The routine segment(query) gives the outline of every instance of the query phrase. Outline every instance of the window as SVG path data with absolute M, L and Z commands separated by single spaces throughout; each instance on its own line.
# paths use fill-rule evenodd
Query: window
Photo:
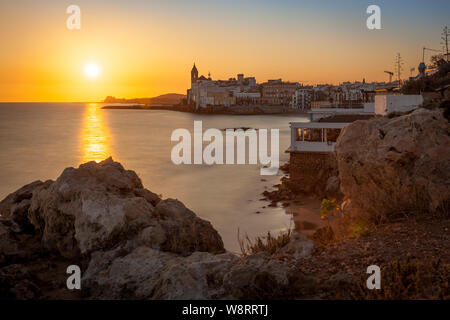
M 336 142 L 339 135 L 340 135 L 341 129 L 337 128 L 327 128 L 326 131 L 326 138 L 328 142 Z
M 299 128 L 297 130 L 297 137 L 296 141 L 302 141 L 302 130 L 303 129 Z
M 322 142 L 322 129 L 320 128 L 305 128 L 303 129 L 304 137 L 303 141 L 318 142 Z

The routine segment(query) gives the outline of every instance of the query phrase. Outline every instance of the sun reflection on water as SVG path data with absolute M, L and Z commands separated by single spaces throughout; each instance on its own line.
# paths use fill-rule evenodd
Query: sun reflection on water
M 82 162 L 94 161 L 99 162 L 110 156 L 110 150 L 108 142 L 109 138 L 103 117 L 103 113 L 98 104 L 92 103 L 87 105 L 86 111 L 84 117 L 84 123 L 82 135 L 82 147 L 83 153 Z

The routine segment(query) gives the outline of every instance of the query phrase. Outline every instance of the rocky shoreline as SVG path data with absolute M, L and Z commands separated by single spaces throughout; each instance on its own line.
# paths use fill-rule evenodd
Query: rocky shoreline
M 450 215 L 450 125 L 445 110 L 435 108 L 431 110 L 423 109 L 401 116 L 356 122 L 345 129 L 338 141 L 335 154 L 339 169 L 337 188 L 340 192 L 329 192 L 337 189 L 328 186 L 318 193 L 299 193 L 291 188 L 289 175 L 285 175 L 273 191 L 266 191 L 263 195 L 275 206 L 282 202 L 283 207 L 293 207 L 294 220 L 305 212 L 295 213 L 300 208 L 310 206 L 313 200 L 336 199 L 342 213 L 329 221 L 330 226 L 320 228 L 308 236 L 316 245 L 311 256 L 297 263 L 300 270 L 316 279 L 339 279 L 339 285 L 328 287 L 319 294 L 320 298 L 403 299 L 448 299 L 450 295 L 449 279 L 450 275 L 450 235 L 449 231 Z M 362 289 L 355 290 L 357 282 L 363 283 L 364 268 L 372 264 L 377 264 L 388 270 L 392 282 L 383 294 L 370 293 Z M 404 286 L 420 286 L 424 288 L 409 289 Z M 302 226 L 296 221 L 295 228 L 301 230 Z M 439 275 L 435 277 L 427 277 L 426 273 Z M 321 208 L 316 204 L 317 214 Z M 289 171 L 289 162 L 284 167 Z
M 346 127 L 338 140 L 336 153 L 339 169 L 340 189 L 344 196 L 339 217 L 333 224 L 314 233 L 309 239 L 297 232 L 290 233 L 289 238 L 257 240 L 246 254 L 239 256 L 225 251 L 221 237 L 209 222 L 199 218 L 178 200 L 161 198 L 143 186 L 138 176 L 110 158 L 99 163 L 89 162 L 74 168 L 68 168 L 54 181 L 36 181 L 17 190 L 0 202 L 0 299 L 331 299 L 446 299 L 450 297 L 449 280 L 450 253 L 448 249 L 450 220 L 449 200 L 450 196 L 450 125 L 440 110 L 420 110 L 397 118 L 358 121 Z M 367 265 L 378 264 L 384 271 L 383 289 L 374 293 L 364 288 Z M 81 290 L 69 290 L 66 285 L 67 275 L 66 270 L 69 265 L 78 265 L 82 271 Z M 292 200 L 288 191 L 279 189 L 286 194 L 272 201 L 303 200 L 297 194 Z
M 165 110 L 192 113 L 205 114 L 238 115 L 265 115 L 290 114 L 292 115 L 299 114 L 303 115 L 307 113 L 305 110 L 296 110 L 286 106 L 256 105 L 239 105 L 226 107 L 218 106 L 210 106 L 203 108 L 196 109 L 192 106 L 188 105 L 170 105 L 165 106 L 139 105 L 125 105 L 111 105 L 103 106 L 102 109 L 120 110 L 121 109 L 130 110 L 134 109 L 139 110 Z
M 289 286 L 289 266 L 264 254 L 242 258 L 225 251 L 221 237 L 208 221 L 200 219 L 176 199 L 161 199 L 154 193 L 144 188 L 136 173 L 126 169 L 110 158 L 100 163 L 90 162 L 82 165 L 78 168 L 67 168 L 56 181 L 37 181 L 23 187 L 5 198 L 0 204 L 0 269 L 1 297 L 15 299 L 43 299 L 64 297 L 90 299 L 236 299 L 267 297 L 275 291 L 264 292 L 270 288 L 281 293 Z M 81 292 L 72 292 L 65 288 L 65 267 L 72 264 L 79 265 L 83 273 Z M 300 253 L 307 255 L 313 246 L 311 242 L 301 237 L 297 242 L 306 244 Z M 53 274 L 54 280 L 44 283 Z

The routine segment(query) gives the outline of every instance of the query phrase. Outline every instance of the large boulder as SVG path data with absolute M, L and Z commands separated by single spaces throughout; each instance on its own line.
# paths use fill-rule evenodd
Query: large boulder
M 341 190 L 347 199 L 351 199 L 352 207 L 363 213 L 368 213 L 372 217 L 381 220 L 395 214 L 414 211 L 429 212 L 435 212 L 441 210 L 448 210 L 450 205 L 450 126 L 440 110 L 419 109 L 409 114 L 390 119 L 386 118 L 354 122 L 346 127 L 338 138 L 335 150 L 338 163 L 340 184 Z
M 278 260 L 274 259 L 269 255 L 265 253 L 259 253 L 248 257 L 241 263 L 235 264 L 225 276 L 223 280 L 225 288 L 234 297 L 238 299 L 252 300 L 259 299 L 278 299 L 283 298 L 286 293 L 290 288 L 290 274 L 292 273 L 291 266 Z
M 97 253 L 91 261 L 82 281 L 86 284 L 87 294 L 90 298 L 99 299 L 211 299 L 223 297 L 227 295 L 222 286 L 222 279 L 231 266 L 240 261 L 235 255 L 228 253 L 216 255 L 205 252 L 196 252 L 187 257 L 182 256 L 172 253 L 159 251 L 145 246 L 140 246 L 128 254 L 121 256 L 118 251 Z
M 279 253 L 283 253 L 291 255 L 293 258 L 298 259 L 306 258 L 310 256 L 314 247 L 314 242 L 308 239 L 302 234 L 296 231 L 293 231 L 290 236 L 289 242 L 279 250 L 278 249 Z
M 283 298 L 291 288 L 293 269 L 291 265 L 277 260 L 267 254 L 263 253 L 252 255 L 242 259 L 231 253 L 225 253 L 216 255 L 206 252 L 196 252 L 186 257 L 141 246 L 135 249 L 130 253 L 122 256 L 119 250 L 95 253 L 82 280 L 85 285 L 85 295 L 93 299 L 220 299 L 258 299 Z
M 222 239 L 210 223 L 199 218 L 179 201 L 170 199 L 162 200 L 152 192 L 143 188 L 141 181 L 134 171 L 124 169 L 121 164 L 110 158 L 100 163 L 90 162 L 81 165 L 77 168 L 67 168 L 56 181 L 35 182 L 26 186 L 11 194 L 0 203 L 0 214 L 16 223 L 25 232 L 35 234 L 41 241 L 43 248 L 68 258 L 87 256 L 98 250 L 106 250 L 130 239 L 136 239 L 136 245 L 142 243 L 162 250 L 171 251 L 187 255 L 195 251 L 209 251 L 215 253 L 224 252 Z
M 220 253 L 224 252 L 222 239 L 217 232 L 212 226 L 210 222 L 200 219 L 190 210 L 185 207 L 180 201 L 172 199 L 167 199 L 159 202 L 155 208 L 155 213 L 160 219 L 161 228 L 165 231 L 166 240 L 161 247 L 162 250 L 183 254 L 198 251 L 216 253 Z
M 135 172 L 124 169 L 121 165 L 110 158 L 100 163 L 90 162 L 75 168 L 67 168 L 56 181 L 37 181 L 23 187 L 5 198 L 0 204 L 0 298 L 31 299 L 49 298 L 92 299 L 237 299 L 283 298 L 292 289 L 293 269 L 290 263 L 277 260 L 271 255 L 262 253 L 242 258 L 225 251 L 221 237 L 208 221 L 202 220 L 176 199 L 162 199 L 144 187 Z M 303 237 L 295 236 L 287 247 L 278 252 L 283 255 L 290 254 L 296 258 L 303 258 L 311 254 L 312 243 Z M 81 291 L 66 288 L 66 267 L 77 264 L 82 270 Z

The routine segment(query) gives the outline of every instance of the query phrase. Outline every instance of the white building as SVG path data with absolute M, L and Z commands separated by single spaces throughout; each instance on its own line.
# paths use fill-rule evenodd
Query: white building
M 305 89 L 301 88 L 296 90 L 292 98 L 291 107 L 297 109 L 311 109 L 312 91 L 309 89 Z
M 191 71 L 191 88 L 187 90 L 187 103 L 194 105 L 196 109 L 200 108 L 204 108 L 208 106 L 230 106 L 239 103 L 248 104 L 253 103 L 257 103 L 261 95 L 258 89 L 255 77 L 249 77 L 245 78 L 243 74 L 238 74 L 237 78 L 231 78 L 227 80 L 212 80 L 210 76 L 207 78 L 203 76 L 198 77 L 198 71 L 194 63 L 194 65 Z
M 306 122 L 290 122 L 291 134 L 291 141 L 290 152 L 333 152 L 336 141 L 342 129 L 350 123 Z
M 398 113 L 407 112 L 416 109 L 423 103 L 423 99 L 422 95 L 404 95 L 400 94 L 396 95 L 387 94 L 385 95 L 375 95 L 375 113 L 379 115 L 387 115 L 391 113 L 400 112 Z

